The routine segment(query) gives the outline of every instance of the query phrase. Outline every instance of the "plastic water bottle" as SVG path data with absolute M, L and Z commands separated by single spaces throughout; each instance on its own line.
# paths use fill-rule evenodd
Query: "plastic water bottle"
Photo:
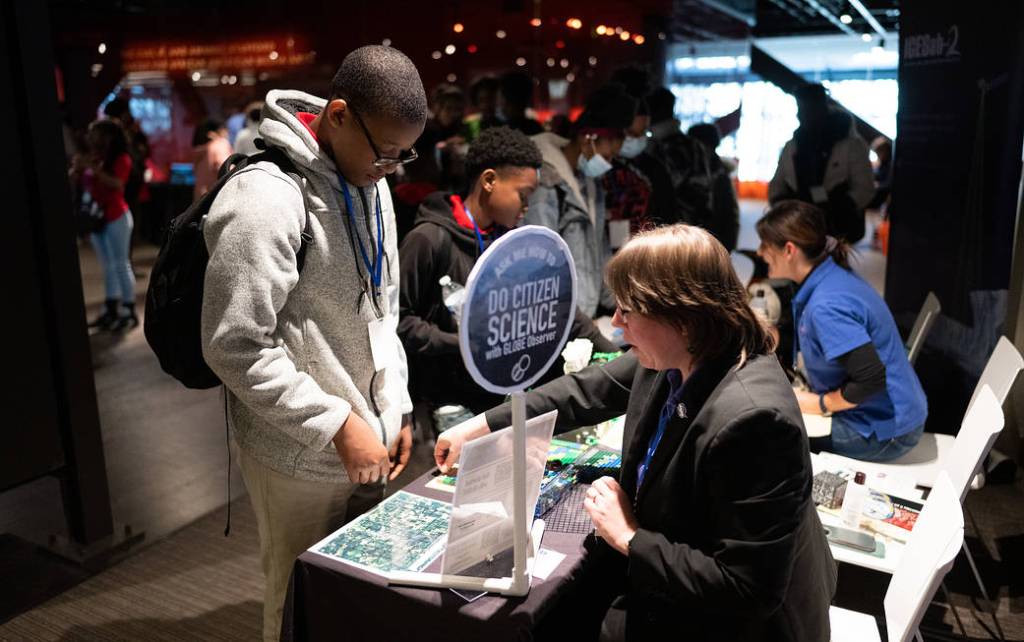
M 851 528 L 855 528 L 859 527 L 863 506 L 868 489 L 865 485 L 866 477 L 865 473 L 861 472 L 856 472 L 852 481 L 848 483 L 844 496 L 841 511 L 841 520 L 844 526 Z
M 461 323 L 461 312 L 466 293 L 464 286 L 453 281 L 450 276 L 446 275 L 439 279 L 439 283 L 442 289 L 442 298 L 445 305 L 450 312 L 457 326 Z
M 770 324 L 767 301 L 763 290 L 757 290 L 750 303 L 752 309 L 756 316 L 766 324 Z

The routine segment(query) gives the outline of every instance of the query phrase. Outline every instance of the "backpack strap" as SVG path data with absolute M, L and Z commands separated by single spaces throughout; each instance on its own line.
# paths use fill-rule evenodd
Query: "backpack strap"
M 247 161 L 245 164 L 266 160 L 275 164 L 296 183 L 302 195 L 305 218 L 304 229 L 300 236 L 300 247 L 296 254 L 298 272 L 302 273 L 308 248 L 313 242 L 309 212 L 309 201 L 303 178 L 299 173 L 293 162 L 280 147 L 266 146 L 265 150 L 250 157 L 246 157 Z M 240 154 L 235 154 L 225 162 L 225 166 L 236 156 L 245 156 Z

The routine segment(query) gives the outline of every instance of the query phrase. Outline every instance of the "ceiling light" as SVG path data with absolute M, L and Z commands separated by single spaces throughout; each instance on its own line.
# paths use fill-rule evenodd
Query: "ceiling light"
M 453 26 L 453 31 L 456 33 L 462 33 L 464 30 L 464 25 L 461 23 L 455 23 Z
M 504 39 L 505 38 L 507 34 L 504 30 L 499 30 L 495 33 L 496 37 L 500 39 Z
M 840 22 L 847 25 L 851 24 L 853 20 L 851 16 L 848 14 L 842 14 L 839 18 Z
M 518 57 L 515 61 L 515 64 L 520 67 L 522 67 L 526 65 L 526 59 L 522 57 Z

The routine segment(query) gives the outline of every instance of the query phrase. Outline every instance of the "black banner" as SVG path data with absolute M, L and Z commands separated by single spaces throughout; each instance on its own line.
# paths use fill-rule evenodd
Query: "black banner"
M 917 367 L 930 401 L 929 428 L 955 433 L 968 397 L 1003 328 L 1021 167 L 1022 133 L 1024 129 L 1024 4 L 1017 2 L 964 3 L 958 0 L 911 0 L 901 4 L 898 133 L 895 149 L 886 299 L 900 324 L 909 327 L 929 291 L 937 293 L 943 311 L 925 345 L 930 352 Z

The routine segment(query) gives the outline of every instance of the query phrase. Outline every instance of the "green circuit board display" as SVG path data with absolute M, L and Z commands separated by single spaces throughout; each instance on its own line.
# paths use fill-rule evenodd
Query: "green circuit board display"
M 421 571 L 441 553 L 447 533 L 451 508 L 448 503 L 400 491 L 319 543 L 311 550 L 373 572 L 386 574 L 395 571 Z

